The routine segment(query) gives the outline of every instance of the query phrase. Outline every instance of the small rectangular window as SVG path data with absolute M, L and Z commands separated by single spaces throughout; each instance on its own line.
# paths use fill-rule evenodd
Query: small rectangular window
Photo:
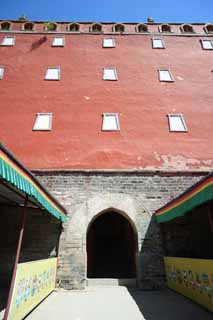
M 161 48 L 161 49 L 165 48 L 165 44 L 163 40 L 161 39 L 152 39 L 152 42 L 153 48 Z
M 116 113 L 105 113 L 103 114 L 102 129 L 104 131 L 118 131 L 120 130 L 118 114 Z
M 60 80 L 60 68 L 56 67 L 58 68 L 48 68 L 45 75 L 45 80 Z
M 15 37 L 11 37 L 7 36 L 8 37 L 4 37 L 1 43 L 2 46 L 14 46 L 15 42 Z
M 52 46 L 60 47 L 63 47 L 65 42 L 65 38 L 63 37 L 56 37 L 53 39 Z
M 33 128 L 33 130 L 42 131 L 47 131 L 52 129 L 52 113 L 37 113 L 35 121 Z
M 117 73 L 115 68 L 104 68 L 103 77 L 104 80 L 118 80 Z
M 108 48 L 114 48 L 115 46 L 115 40 L 111 38 L 104 38 L 103 41 L 103 47 Z
M 0 67 L 0 80 L 2 80 L 4 76 L 4 67 Z
M 182 114 L 169 114 L 168 117 L 169 123 L 169 127 L 170 131 L 183 132 L 184 132 L 188 131 L 185 123 L 184 118 Z
M 159 80 L 162 82 L 174 82 L 173 78 L 169 70 L 159 70 Z
M 202 45 L 203 49 L 208 50 L 213 50 L 213 41 L 207 40 L 202 40 L 201 43 L 202 41 Z

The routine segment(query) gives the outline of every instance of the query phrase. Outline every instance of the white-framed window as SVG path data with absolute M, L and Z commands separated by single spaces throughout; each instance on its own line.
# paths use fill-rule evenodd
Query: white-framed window
M 159 75 L 159 80 L 162 82 L 174 82 L 174 80 L 170 71 L 168 70 L 160 69 L 159 71 L 158 69 Z
M 52 128 L 52 113 L 37 113 L 33 128 L 34 131 L 50 131 Z
M 104 68 L 103 73 L 103 80 L 118 80 L 117 73 L 116 69 L 114 68 Z
M 213 50 L 213 41 L 209 40 L 201 40 L 202 46 L 203 49 L 206 50 Z
M 157 48 L 164 49 L 165 48 L 165 44 L 163 40 L 161 39 L 152 39 L 152 46 L 153 48 Z
M 65 43 L 65 38 L 63 37 L 56 37 L 53 39 L 52 46 L 57 47 L 63 47 Z
M 15 37 L 13 36 L 5 36 L 2 40 L 1 45 L 4 46 L 14 46 L 15 44 Z
M 170 131 L 180 132 L 184 132 L 188 131 L 184 118 L 183 114 L 168 114 L 169 128 Z
M 103 113 L 102 118 L 102 131 L 118 131 L 120 130 L 119 119 L 118 113 Z
M 0 66 L 0 80 L 2 80 L 4 76 L 4 67 Z
M 115 46 L 115 39 L 111 38 L 104 38 L 103 41 L 103 47 L 106 48 L 114 48 Z
M 58 67 L 49 67 L 46 72 L 45 75 L 45 80 L 60 80 L 60 68 Z

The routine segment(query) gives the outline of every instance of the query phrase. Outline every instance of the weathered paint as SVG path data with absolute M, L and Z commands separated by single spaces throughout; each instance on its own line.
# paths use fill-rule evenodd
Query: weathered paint
M 152 49 L 151 35 L 113 35 L 116 41 L 116 49 L 102 49 L 102 39 L 108 35 L 98 34 L 66 34 L 65 47 L 51 47 L 54 34 L 17 34 L 15 47 L 0 47 L 0 65 L 5 66 L 4 79 L 0 81 L 0 96 L 1 100 L 0 119 L 0 140 L 27 166 L 32 169 L 142 169 L 146 168 L 159 169 L 207 169 L 212 168 L 213 151 L 209 144 L 213 139 L 212 121 L 213 111 L 212 69 L 211 62 L 213 51 L 202 49 L 200 39 L 206 39 L 205 33 L 201 38 L 194 36 L 189 37 L 158 35 L 165 40 L 166 49 Z M 49 132 L 39 132 L 31 131 L 37 112 L 53 112 L 53 130 Z M 119 112 L 121 131 L 115 132 L 101 132 L 102 114 L 105 112 Z M 170 113 L 183 113 L 189 131 L 184 133 L 169 133 L 167 115 Z M 61 66 L 61 81 L 44 81 L 45 69 L 50 67 Z M 169 68 L 175 78 L 175 83 L 159 83 L 157 68 Z M 107 66 L 117 68 L 119 81 L 102 81 L 102 69 Z M 0 39 L 5 35 L 1 32 Z M 153 25 L 156 30 L 159 26 Z

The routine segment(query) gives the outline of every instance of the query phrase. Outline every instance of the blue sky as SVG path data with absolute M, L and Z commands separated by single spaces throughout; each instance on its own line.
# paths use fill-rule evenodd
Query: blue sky
M 0 19 L 17 19 L 24 13 L 29 20 L 67 21 L 108 21 L 135 22 L 146 21 L 147 17 L 152 16 L 156 22 L 212 22 L 213 18 L 213 0 L 134 0 L 130 1 L 124 0 L 0 0 Z

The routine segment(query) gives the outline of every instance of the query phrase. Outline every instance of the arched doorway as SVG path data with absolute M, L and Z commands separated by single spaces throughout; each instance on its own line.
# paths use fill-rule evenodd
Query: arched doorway
M 108 211 L 98 216 L 89 226 L 87 234 L 87 274 L 88 278 L 131 278 L 135 277 L 136 271 L 135 257 L 136 245 L 136 238 L 134 230 L 130 222 L 122 215 L 114 211 Z

